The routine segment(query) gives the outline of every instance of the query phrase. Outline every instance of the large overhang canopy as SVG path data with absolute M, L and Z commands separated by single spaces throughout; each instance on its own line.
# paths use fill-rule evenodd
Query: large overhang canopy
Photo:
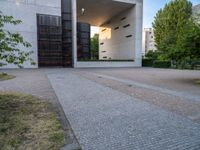
M 112 18 L 122 12 L 134 6 L 134 4 L 135 0 L 77 0 L 77 17 L 79 22 L 82 22 L 89 23 L 93 26 L 100 26 L 104 24 L 110 20 Z

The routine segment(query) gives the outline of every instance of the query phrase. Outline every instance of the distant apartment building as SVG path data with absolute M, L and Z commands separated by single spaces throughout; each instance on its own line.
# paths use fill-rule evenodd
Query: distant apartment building
M 193 16 L 196 18 L 198 23 L 200 23 L 200 18 L 198 20 L 197 17 L 198 15 L 200 15 L 200 4 L 196 5 L 193 7 Z M 200 17 L 200 16 L 199 16 Z
M 151 50 L 155 51 L 156 49 L 155 44 L 154 33 L 152 28 L 144 28 L 143 33 L 143 55 L 144 55 L 150 51 Z
M 200 14 L 200 4 L 196 5 L 193 7 L 193 13 L 196 14 Z

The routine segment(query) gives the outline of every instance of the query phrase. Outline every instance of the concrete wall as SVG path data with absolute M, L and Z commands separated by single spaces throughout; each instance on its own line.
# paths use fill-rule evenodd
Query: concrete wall
M 15 26 L 8 25 L 4 28 L 14 32 L 18 32 L 22 34 L 26 41 L 30 42 L 32 44 L 32 48 L 28 49 L 35 52 L 32 56 L 36 63 L 38 62 L 38 58 L 37 37 L 37 28 L 36 13 L 41 14 L 54 15 L 61 16 L 61 1 L 59 0 L 0 0 L 0 11 L 1 11 L 6 15 L 10 15 L 14 17 L 15 19 L 19 19 L 23 21 L 23 23 L 19 25 Z M 25 68 L 37 68 L 38 66 L 39 65 L 31 66 L 27 61 L 24 65 Z M 7 68 L 14 68 L 18 67 L 13 65 L 9 65 L 3 67 Z M 23 48 L 22 48 L 22 50 L 27 50 Z
M 114 68 L 121 67 L 141 67 L 139 66 L 133 61 L 104 61 L 84 62 L 79 61 L 79 62 L 76 63 L 76 68 L 103 68 L 116 67 Z
M 135 11 L 135 7 L 132 8 L 116 16 L 112 19 L 111 19 L 109 23 L 100 28 L 100 34 L 99 39 L 100 37 L 99 44 L 99 59 L 102 60 L 108 60 L 106 59 L 115 60 L 134 60 L 135 56 Z M 131 36 L 132 37 L 127 37 L 127 36 Z
M 135 23 L 134 21 L 135 25 L 135 65 L 138 66 L 142 66 L 142 39 L 143 23 L 143 0 L 134 0 L 138 2 L 136 2 L 135 11 Z
M 120 60 L 129 59 L 134 59 L 134 61 L 130 62 L 131 61 L 125 62 L 101 62 L 103 61 L 95 62 L 80 62 L 75 61 L 75 63 L 74 67 L 82 68 L 87 67 L 141 67 L 142 59 L 142 40 L 143 18 L 143 0 L 114 0 L 116 1 L 135 4 L 133 8 L 121 13 L 112 19 L 109 23 L 105 24 L 103 28 L 99 29 L 103 32 L 101 33 L 100 34 L 101 38 L 99 43 L 100 45 L 100 49 L 99 53 L 100 57 L 101 60 L 105 59 L 104 56 L 107 56 L 106 60 L 107 59 L 111 58 L 112 59 L 122 59 Z M 113 31 L 117 31 L 112 28 L 118 27 L 119 25 L 118 33 Z M 130 26 L 126 28 L 122 27 L 128 24 L 130 24 Z M 76 44 L 76 38 L 74 38 L 73 43 Z M 132 37 L 128 38 L 125 37 L 129 35 L 132 35 Z M 73 13 L 76 17 L 76 13 L 74 10 Z M 73 48 L 73 51 L 76 52 L 76 48 Z M 126 15 L 126 19 L 122 19 Z M 74 0 L 74 3 L 76 3 L 76 0 Z M 73 30 L 76 31 L 75 27 Z M 120 30 L 121 27 L 121 31 Z
M 142 39 L 143 19 L 143 0 L 118 0 L 131 3 L 135 4 L 134 7 L 120 14 L 112 19 L 109 24 L 108 24 L 104 26 L 108 28 L 108 33 L 110 29 L 110 33 L 111 33 L 110 37 L 105 38 L 104 33 L 100 32 L 100 51 L 99 53 L 100 59 L 123 59 L 121 60 L 133 59 L 135 64 L 135 66 L 141 66 L 142 54 Z M 129 25 L 127 24 L 131 25 L 129 27 L 125 28 L 122 26 Z M 128 35 L 132 35 L 133 36 L 128 38 L 125 36 L 130 36 Z M 113 29 L 117 27 L 119 27 L 119 29 L 115 30 Z M 121 18 L 126 17 L 126 20 Z M 102 46 L 101 43 L 105 43 Z M 104 57 L 106 56 L 107 58 Z

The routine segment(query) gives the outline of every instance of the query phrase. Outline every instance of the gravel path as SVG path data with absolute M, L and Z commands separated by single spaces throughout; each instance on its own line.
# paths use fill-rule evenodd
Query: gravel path
M 194 121 L 185 117 L 156 105 L 144 100 L 145 95 L 140 100 L 133 94 L 137 94 L 137 90 L 130 96 L 130 92 L 126 94 L 123 90 L 119 91 L 122 87 L 114 89 L 114 87 L 119 84 L 125 85 L 120 81 L 111 81 L 111 79 L 104 79 L 110 82 L 109 85 L 102 81 L 101 82 L 93 78 L 91 74 L 87 75 L 84 71 L 77 70 L 69 71 L 61 73 L 54 73 L 47 75 L 56 93 L 61 104 L 64 109 L 65 113 L 71 124 L 75 134 L 83 149 L 84 150 L 120 150 L 124 149 L 128 150 L 139 149 L 150 150 L 148 149 L 159 150 L 167 149 L 171 150 L 176 149 L 191 149 L 193 150 L 200 149 L 200 125 Z M 132 87 L 149 91 L 151 89 L 143 89 L 143 87 Z M 171 96 L 175 96 L 164 93 L 163 97 Z M 188 99 L 184 99 L 180 96 L 181 101 L 188 101 Z M 191 101 L 200 104 L 195 100 L 189 99 Z M 166 106 L 168 102 L 163 105 Z M 85 78 L 90 78 L 89 80 Z

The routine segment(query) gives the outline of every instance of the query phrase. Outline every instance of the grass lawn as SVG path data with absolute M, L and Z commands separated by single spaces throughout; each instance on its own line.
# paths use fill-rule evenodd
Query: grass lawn
M 19 94 L 11 93 L 0 93 L 0 149 L 5 150 L 9 150 L 13 149 L 18 150 L 29 150 L 27 149 L 34 150 L 59 150 L 63 146 L 65 141 L 64 138 L 64 131 L 61 126 L 60 122 L 58 121 L 56 113 L 53 112 L 50 104 L 42 100 L 32 96 L 28 95 Z
M 7 73 L 0 73 L 0 81 L 7 80 L 15 78 L 16 77 L 12 75 L 8 75 Z

